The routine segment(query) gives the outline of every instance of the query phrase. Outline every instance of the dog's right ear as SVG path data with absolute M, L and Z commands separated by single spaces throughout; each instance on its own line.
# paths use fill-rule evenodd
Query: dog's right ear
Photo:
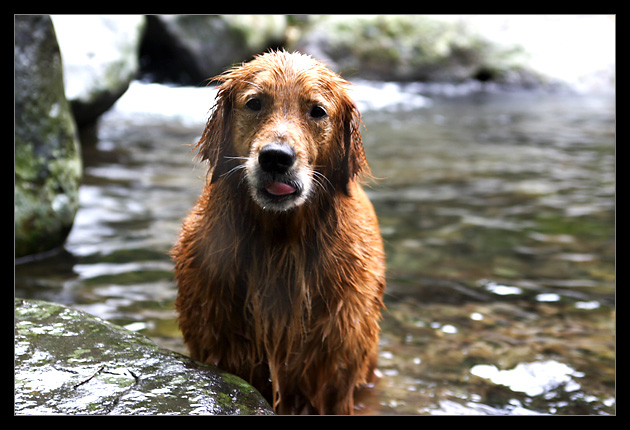
M 347 195 L 350 195 L 349 185 L 350 181 L 355 180 L 363 175 L 369 175 L 369 167 L 366 159 L 360 132 L 361 118 L 360 112 L 352 99 L 344 96 L 341 100 L 342 107 L 339 142 L 338 158 L 335 162 L 335 166 L 330 177 L 330 182 Z
M 199 156 L 203 161 L 207 161 L 209 166 L 209 172 L 211 175 L 211 182 L 215 182 L 228 170 L 225 156 L 231 143 L 231 126 L 232 100 L 231 81 L 226 79 L 223 74 L 211 79 L 210 82 L 223 81 L 222 85 L 219 87 L 216 99 L 216 103 L 202 135 L 196 146 Z

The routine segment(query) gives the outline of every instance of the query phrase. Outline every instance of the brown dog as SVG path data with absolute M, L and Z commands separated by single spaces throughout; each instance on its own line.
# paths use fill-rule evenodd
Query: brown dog
M 279 413 L 352 414 L 354 389 L 373 380 L 377 357 L 380 319 L 385 282 L 384 252 L 375 212 L 357 180 L 368 168 L 359 131 L 360 115 L 347 90 L 347 82 L 307 55 L 283 52 L 267 53 L 214 79 L 221 82 L 216 105 L 198 145 L 199 153 L 209 163 L 210 173 L 203 193 L 187 219 L 172 251 L 179 291 L 176 302 L 180 327 L 192 358 L 210 363 L 246 379 L 262 392 Z

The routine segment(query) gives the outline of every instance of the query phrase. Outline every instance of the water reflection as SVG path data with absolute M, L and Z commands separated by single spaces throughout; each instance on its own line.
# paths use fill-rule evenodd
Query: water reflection
M 455 97 L 431 96 L 430 103 L 418 94 L 416 109 L 375 109 L 368 107 L 364 115 L 366 151 L 376 180 L 368 191 L 379 215 L 388 259 L 388 285 L 379 366 L 383 376 L 358 404 L 360 414 L 609 414 L 615 412 L 614 287 L 614 195 L 615 191 L 614 104 L 612 98 L 528 93 L 469 93 Z M 206 99 L 200 121 L 192 119 L 193 114 L 163 115 L 157 107 L 140 116 L 134 101 L 123 98 L 120 107 L 102 118 L 97 142 L 85 148 L 85 178 L 81 190 L 81 206 L 64 254 L 16 267 L 16 296 L 67 303 L 147 335 L 168 347 L 185 353 L 172 305 L 176 294 L 168 253 L 185 215 L 199 194 L 206 172 L 192 160 L 191 146 L 202 131 L 203 119 L 211 102 L 211 92 L 186 89 L 179 102 L 198 97 Z M 411 89 L 401 87 L 395 93 L 398 106 Z
M 581 387 L 574 378 L 581 378 L 586 375 L 581 372 L 577 372 L 565 364 L 552 360 L 547 361 L 530 363 L 519 363 L 514 369 L 508 370 L 499 370 L 496 366 L 490 365 L 476 365 L 471 368 L 470 373 L 474 375 L 482 378 L 491 380 L 493 383 L 509 387 L 513 391 L 522 392 L 530 396 L 538 396 L 555 389 L 561 385 L 564 385 L 564 391 L 571 392 L 579 390 Z
M 367 153 L 378 180 L 369 194 L 379 213 L 388 253 L 389 275 L 387 316 L 380 364 L 384 374 L 379 401 L 365 406 L 380 413 L 431 414 L 567 414 L 612 413 L 614 409 L 614 238 L 614 112 L 611 100 L 534 94 L 483 94 L 446 99 L 434 98 L 430 109 L 407 115 L 368 114 Z M 479 367 L 496 370 L 496 378 L 475 377 Z M 524 374 L 536 390 L 520 390 Z M 559 380 L 550 384 L 551 375 Z

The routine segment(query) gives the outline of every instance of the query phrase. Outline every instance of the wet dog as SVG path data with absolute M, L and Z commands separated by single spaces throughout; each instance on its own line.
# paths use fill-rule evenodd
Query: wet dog
M 354 390 L 373 381 L 378 352 L 379 326 L 385 282 L 384 252 L 376 215 L 359 182 L 369 172 L 359 129 L 360 115 L 348 92 L 348 82 L 309 56 L 279 51 L 264 54 L 215 78 L 220 84 L 215 107 L 197 147 L 201 158 L 208 162 L 210 171 L 203 193 L 185 221 L 172 253 L 178 285 L 177 309 L 180 327 L 192 357 L 239 375 L 260 390 L 279 413 L 352 414 L 354 406 Z

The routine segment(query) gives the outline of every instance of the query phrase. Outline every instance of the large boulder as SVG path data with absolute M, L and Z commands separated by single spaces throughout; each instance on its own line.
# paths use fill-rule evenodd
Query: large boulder
M 188 85 L 203 85 L 207 79 L 220 73 L 235 63 L 249 60 L 251 56 L 267 49 L 282 44 L 287 26 L 286 18 L 281 15 L 149 15 L 147 19 L 147 27 L 141 50 L 141 57 L 143 73 L 153 80 Z
M 77 122 L 80 127 L 92 123 L 103 113 L 109 109 L 126 90 L 139 71 L 139 51 L 145 24 L 145 16 L 139 15 L 51 15 L 61 50 L 63 62 L 66 95 L 71 104 Z
M 298 23 L 299 33 L 291 47 L 314 56 L 328 63 L 332 68 L 350 78 L 357 77 L 368 79 L 392 81 L 414 81 L 459 82 L 469 79 L 490 80 L 501 80 L 523 69 L 521 53 L 515 46 L 501 46 L 483 37 L 476 31 L 460 22 L 436 19 L 430 16 L 414 15 L 357 15 L 353 16 L 335 15 L 305 17 Z
M 160 347 L 143 335 L 132 332 L 80 311 L 53 303 L 15 299 L 15 358 L 14 365 L 15 391 L 14 406 L 16 414 L 59 414 L 98 415 L 175 414 L 179 415 L 218 414 L 273 414 L 272 410 L 262 396 L 252 387 L 240 378 Z
M 16 258 L 48 251 L 63 244 L 72 226 L 78 206 L 78 192 L 82 169 L 79 144 L 76 134 L 76 128 L 70 108 L 65 98 L 61 59 L 50 17 L 38 15 L 23 16 L 17 15 L 15 19 L 14 71 L 15 107 L 15 139 L 14 143 L 15 177 L 14 206 L 15 252 Z

